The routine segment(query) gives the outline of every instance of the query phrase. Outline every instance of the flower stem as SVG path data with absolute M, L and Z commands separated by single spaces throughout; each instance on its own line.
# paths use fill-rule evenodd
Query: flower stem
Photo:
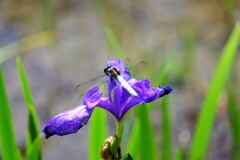
M 118 139 L 118 143 L 119 147 L 120 147 L 122 136 L 124 128 L 124 120 L 123 119 L 119 121 L 116 120 L 115 123 L 116 121 L 116 135 L 119 140 Z

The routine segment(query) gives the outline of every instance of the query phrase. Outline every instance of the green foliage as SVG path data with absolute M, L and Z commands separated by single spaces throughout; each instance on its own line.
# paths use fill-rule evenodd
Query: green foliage
M 221 59 L 220 59 L 215 73 L 209 86 L 208 90 L 201 108 L 201 112 L 199 116 L 192 143 L 189 156 L 191 160 L 201 159 L 205 158 L 210 137 L 216 113 L 218 99 L 224 87 L 230 70 L 236 55 L 237 48 L 239 47 L 240 37 L 240 24 L 237 24 L 232 33 L 223 51 Z
M 42 134 L 39 134 L 34 140 L 32 144 L 28 149 L 26 159 L 28 160 L 32 160 L 41 159 L 41 155 L 39 154 L 40 152 L 40 148 L 43 136 Z
M 103 109 L 97 108 L 95 108 L 90 120 L 89 125 L 89 160 L 96 160 L 100 159 L 100 152 L 99 154 L 100 148 L 104 142 L 104 141 L 107 137 L 107 122 L 106 113 Z
M 13 126 L 12 119 L 9 102 L 8 103 L 8 98 L 5 86 L 4 79 L 1 68 L 0 69 L 0 112 L 0 139 L 1 151 L 3 160 L 8 160 L 12 159 L 16 160 L 20 159 L 20 153 L 17 147 L 16 140 L 14 135 L 14 131 Z
M 105 34 L 107 38 L 107 42 L 108 42 L 111 49 L 113 50 L 116 55 L 116 57 L 121 58 L 119 59 L 124 60 L 126 58 L 120 46 L 116 36 L 110 27 L 106 27 L 104 31 L 105 31 Z
M 0 103 L 0 144 L 1 152 L 3 160 L 13 159 L 15 160 L 22 159 L 21 156 L 20 152 L 17 146 L 14 134 L 14 128 L 12 124 L 12 118 L 10 110 L 10 106 L 8 100 L 8 96 L 7 96 L 3 77 L 1 69 L 0 70 L 0 98 L 1 96 Z M 17 66 L 19 73 L 20 78 L 21 80 L 22 88 L 24 96 L 28 110 L 28 117 L 27 142 L 27 149 L 26 159 L 30 160 L 41 159 L 41 144 L 42 136 L 40 132 L 38 119 L 33 102 L 33 100 L 29 85 L 27 80 L 26 75 L 21 62 L 20 58 L 17 58 Z
M 38 117 L 35 109 L 31 91 L 29 85 L 21 60 L 19 57 L 17 57 L 16 62 L 21 82 L 22 89 L 25 101 L 28 111 L 28 118 L 27 139 L 26 145 L 27 143 L 27 153 L 29 153 L 35 140 L 36 140 L 40 132 L 39 123 Z M 39 153 L 38 159 L 41 159 L 40 152 L 41 152 L 40 147 L 40 143 L 36 143 L 35 145 L 39 144 L 38 149 L 36 145 L 35 147 L 35 151 L 38 151 Z
M 236 73 L 238 69 L 236 63 L 235 63 L 232 74 L 231 75 L 228 86 L 227 85 L 228 99 L 228 114 L 231 132 L 232 136 L 231 135 L 232 141 L 232 158 L 233 160 L 237 160 L 240 159 L 240 149 L 239 151 L 240 145 L 240 115 L 239 100 L 238 96 L 240 93 L 237 87 L 235 86 L 239 86 L 238 80 L 239 82 L 238 75 L 234 74 Z
M 157 145 L 156 140 L 156 136 L 154 130 L 154 128 L 152 122 L 149 117 L 149 112 L 147 108 L 148 105 L 146 104 L 144 105 L 142 105 L 138 106 L 137 111 L 138 109 L 138 115 L 140 122 L 140 132 L 138 132 L 142 134 L 138 134 L 138 136 L 140 143 L 139 149 L 140 151 L 140 157 L 142 160 L 149 159 L 159 159 L 159 154 Z

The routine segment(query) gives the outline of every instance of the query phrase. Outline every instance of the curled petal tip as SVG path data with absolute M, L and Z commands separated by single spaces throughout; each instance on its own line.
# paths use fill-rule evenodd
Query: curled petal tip
M 166 87 L 164 87 L 164 94 L 166 95 L 172 92 L 172 88 L 168 86 Z

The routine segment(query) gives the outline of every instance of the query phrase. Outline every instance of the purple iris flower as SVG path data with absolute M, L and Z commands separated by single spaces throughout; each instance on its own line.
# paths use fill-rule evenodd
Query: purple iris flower
M 138 95 L 137 97 L 133 96 L 114 78 L 108 76 L 108 96 L 103 98 L 101 90 L 96 86 L 91 87 L 83 99 L 83 105 L 80 105 L 72 109 L 57 115 L 48 121 L 46 125 L 44 126 L 42 131 L 46 138 L 48 138 L 53 135 L 57 135 L 61 136 L 73 133 L 75 133 L 87 123 L 95 107 L 100 107 L 110 112 L 115 117 L 117 121 L 121 121 L 124 115 L 133 107 L 139 104 L 143 104 L 151 102 L 167 94 L 171 93 L 172 89 L 169 87 L 163 87 L 159 86 L 155 88 L 150 88 L 150 80 L 147 79 L 143 80 L 138 80 L 131 78 L 130 73 L 128 69 L 123 62 L 118 59 L 113 61 L 108 61 L 107 67 L 113 67 L 119 71 L 121 76 L 125 79 L 128 84 L 135 90 Z

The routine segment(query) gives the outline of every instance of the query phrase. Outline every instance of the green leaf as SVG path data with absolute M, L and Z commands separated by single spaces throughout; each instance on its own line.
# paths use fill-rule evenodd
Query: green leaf
M 9 102 L 8 101 L 8 97 L 6 91 L 3 77 L 1 67 L 0 70 L 0 113 L 0 140 L 2 159 L 5 160 L 16 160 L 20 159 L 19 154 L 20 153 L 17 147 L 16 140 L 14 134 L 14 130 L 13 126 L 12 119 Z
M 41 134 L 39 134 L 32 144 L 27 153 L 27 158 L 25 159 L 30 160 L 34 160 L 39 159 L 39 147 L 41 144 L 43 137 L 43 135 Z
M 100 149 L 104 141 L 107 137 L 107 124 L 106 111 L 100 108 L 96 107 L 95 107 L 94 111 L 91 117 L 89 127 L 89 160 L 100 160 Z
M 17 57 L 16 62 L 19 74 L 19 76 L 21 80 L 21 85 L 25 101 L 28 111 L 28 118 L 27 139 L 26 137 L 27 142 L 27 146 L 26 148 L 28 153 L 31 148 L 33 143 L 39 134 L 40 133 L 39 122 L 37 114 L 35 109 L 31 91 L 29 85 L 21 60 L 19 57 Z M 39 154 L 41 153 L 40 144 L 38 148 L 39 159 L 41 159 L 41 155 Z
M 127 147 L 125 152 L 130 153 L 133 158 L 133 159 L 137 159 L 139 156 L 140 149 L 139 151 L 140 142 L 139 139 L 141 139 L 141 134 L 139 134 L 140 132 L 140 123 L 139 119 L 137 119 L 134 124 L 129 137 L 128 140 L 129 140 L 128 143 Z
M 238 102 L 240 92 L 239 91 L 237 86 L 239 86 L 238 72 L 237 64 L 235 62 L 234 66 L 233 71 L 232 70 L 230 81 L 229 81 L 227 89 L 228 93 L 228 113 L 230 128 L 232 136 L 231 135 L 232 141 L 232 159 L 235 160 L 239 160 L 240 158 L 240 149 L 239 151 L 240 145 L 240 115 L 239 100 Z
M 239 94 L 236 95 L 231 93 L 231 90 L 228 96 L 228 109 L 229 119 L 230 127 L 232 135 L 231 137 L 232 139 L 232 154 L 233 160 L 239 160 L 240 158 L 240 150 L 239 152 L 240 145 L 240 110 L 238 108 L 237 99 L 239 95 Z
M 172 51 L 169 55 L 169 56 L 165 58 L 162 62 L 162 64 L 159 71 L 156 73 L 159 73 L 155 75 L 158 75 L 155 77 L 157 77 L 154 82 L 154 86 L 162 85 L 166 85 L 167 79 L 170 72 L 173 66 L 173 64 L 175 57 L 175 53 Z
M 176 150 L 176 160 L 184 160 L 185 158 L 184 159 L 184 154 L 182 150 L 178 148 Z
M 104 31 L 105 31 L 105 34 L 107 38 L 107 42 L 108 41 L 111 48 L 113 50 L 117 57 L 121 59 L 122 60 L 123 60 L 127 57 L 125 57 L 123 52 L 120 46 L 116 36 L 113 31 L 110 27 L 106 27 Z
M 202 105 L 200 114 L 195 131 L 190 151 L 190 160 L 203 159 L 205 159 L 207 149 L 213 126 L 216 113 L 218 99 L 225 85 L 225 83 L 232 65 L 235 58 L 236 52 L 239 45 L 240 35 L 240 24 L 237 24 L 232 33 L 223 51 L 222 55 L 220 59 L 214 75 L 208 89 L 206 96 Z
M 169 97 L 163 97 L 162 102 L 162 104 L 160 108 L 161 110 L 160 114 L 161 112 L 162 126 L 162 158 L 163 160 L 168 159 L 172 159 L 171 154 L 172 156 L 172 146 L 171 129 L 170 115 L 169 110 Z
M 147 108 L 147 104 L 143 104 L 145 105 L 139 105 L 137 109 L 140 122 L 140 134 L 138 141 L 140 141 L 140 145 L 138 146 L 140 150 L 140 157 L 142 160 L 159 159 L 159 153 L 157 147 L 158 149 L 156 138 L 155 140 L 156 135 L 155 137 L 153 126 L 151 121 L 150 120 L 149 116 L 149 112 Z

